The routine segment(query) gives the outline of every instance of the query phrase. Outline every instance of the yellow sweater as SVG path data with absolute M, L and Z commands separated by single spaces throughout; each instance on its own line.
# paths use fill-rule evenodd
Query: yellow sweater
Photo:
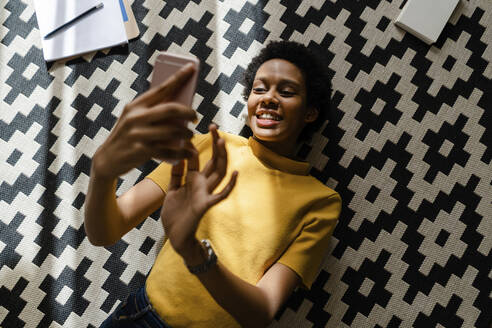
M 273 263 L 279 262 L 293 269 L 302 279 L 302 288 L 310 288 L 318 273 L 341 209 L 341 200 L 338 194 L 309 175 L 309 164 L 282 157 L 266 148 L 255 140 L 220 132 L 220 136 L 225 139 L 228 153 L 228 170 L 225 178 L 216 190 L 220 191 L 229 181 L 231 173 L 236 169 L 239 173 L 235 188 L 226 199 L 213 207 L 202 218 L 196 234 L 198 239 L 209 239 L 220 261 L 233 273 L 254 286 Z M 240 327 L 233 317 L 217 304 L 196 276 L 189 273 L 181 257 L 175 252 L 170 244 L 166 242 L 160 252 L 146 282 L 146 290 L 151 302 L 160 316 L 173 327 L 199 328 Z M 212 155 L 212 136 L 208 134 L 195 136 L 192 141 L 200 153 L 200 166 L 202 169 Z M 161 164 L 148 177 L 166 192 L 170 177 L 170 164 Z

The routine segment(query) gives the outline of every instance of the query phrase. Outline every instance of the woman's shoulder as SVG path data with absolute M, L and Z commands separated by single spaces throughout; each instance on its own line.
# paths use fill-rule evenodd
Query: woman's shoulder
M 247 145 L 248 139 L 241 136 L 235 135 L 224 131 L 218 130 L 219 136 L 225 140 L 227 146 L 239 147 Z M 212 147 L 212 137 L 210 132 L 204 134 L 195 134 L 191 140 L 193 144 L 197 149 L 199 151 Z
M 228 142 L 240 144 L 247 144 L 247 140 L 249 140 L 244 137 L 227 132 L 220 130 L 218 130 L 219 136 L 224 139 L 227 143 Z M 211 143 L 212 141 L 212 137 L 210 132 L 203 134 L 195 134 L 192 139 L 192 142 L 196 145 L 200 144 L 201 143 Z
M 310 192 L 319 195 L 320 198 L 333 198 L 331 197 L 339 198 L 340 196 L 338 192 L 330 187 L 323 183 L 315 177 L 311 175 L 307 175 L 303 177 L 305 178 L 304 187 L 306 188 L 307 192 Z
M 247 138 L 227 132 L 226 132 L 222 130 L 217 130 L 220 136 L 221 137 L 230 140 L 235 140 L 245 142 L 247 142 Z M 208 138 L 206 137 L 211 138 L 211 134 L 210 132 L 204 133 L 206 134 L 196 133 L 193 137 L 193 139 L 198 140 Z
M 218 130 L 219 134 L 221 138 L 225 139 L 226 142 L 232 142 L 240 144 L 247 144 L 248 140 L 247 138 L 224 131 Z

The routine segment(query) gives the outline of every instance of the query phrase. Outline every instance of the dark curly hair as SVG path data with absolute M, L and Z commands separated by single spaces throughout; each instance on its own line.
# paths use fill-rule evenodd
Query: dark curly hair
M 272 41 L 264 48 L 260 52 L 257 56 L 252 59 L 245 72 L 243 78 L 244 89 L 242 95 L 246 102 L 250 94 L 256 73 L 260 66 L 265 62 L 272 59 L 281 59 L 289 61 L 301 70 L 305 78 L 307 94 L 307 106 L 317 108 L 318 110 L 318 118 L 313 122 L 307 124 L 299 136 L 299 140 L 304 141 L 312 137 L 315 131 L 317 131 L 328 117 L 332 89 L 330 75 L 327 67 L 319 56 L 305 46 L 299 43 L 291 41 Z

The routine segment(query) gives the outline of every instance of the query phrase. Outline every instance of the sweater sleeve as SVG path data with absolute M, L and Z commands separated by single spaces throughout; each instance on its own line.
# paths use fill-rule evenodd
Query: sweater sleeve
M 341 198 L 337 192 L 331 196 L 317 202 L 306 216 L 301 231 L 282 255 L 277 262 L 284 264 L 296 272 L 302 278 L 302 287 L 305 289 L 310 289 L 320 270 L 322 262 L 328 251 L 330 239 L 341 211 Z
M 155 183 L 166 193 L 170 181 L 172 165 L 165 162 L 163 162 L 148 175 L 145 177 L 151 180 Z M 194 135 L 191 141 L 200 154 L 209 146 L 211 145 L 211 137 L 210 133 L 206 134 L 202 134 Z M 203 165 L 202 161 L 200 163 L 201 167 Z M 201 155 L 199 160 L 203 159 Z

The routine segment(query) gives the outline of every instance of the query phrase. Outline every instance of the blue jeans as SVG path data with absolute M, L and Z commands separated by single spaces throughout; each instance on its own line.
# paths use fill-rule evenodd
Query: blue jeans
M 121 303 L 116 309 L 102 324 L 99 328 L 137 328 L 135 327 L 144 328 L 173 328 L 165 323 L 163 319 L 160 318 L 150 303 L 145 291 L 145 287 L 141 287 L 136 293 L 129 295 L 125 301 Z

